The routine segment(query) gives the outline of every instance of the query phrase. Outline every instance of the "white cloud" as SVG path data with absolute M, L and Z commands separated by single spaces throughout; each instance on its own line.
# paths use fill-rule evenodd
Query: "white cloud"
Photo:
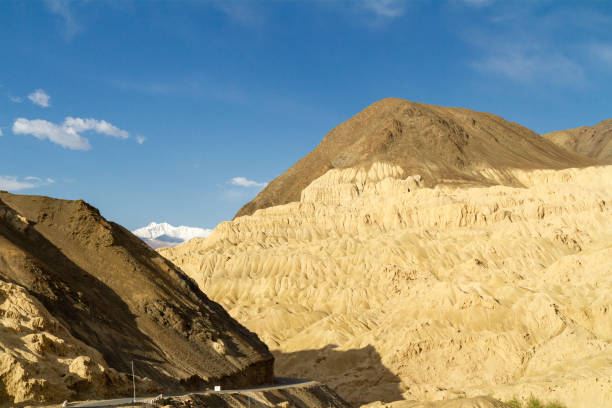
M 137 136 L 136 139 L 137 143 L 141 145 L 146 141 L 146 138 L 143 136 Z
M 9 94 L 8 96 L 11 101 L 15 103 L 21 103 L 23 102 L 23 98 L 15 96 L 13 96 Z
M 373 12 L 378 18 L 394 18 L 399 17 L 403 15 L 405 11 L 405 1 L 401 0 L 362 0 L 362 7 L 369 11 Z
M 95 132 L 125 139 L 129 137 L 129 133 L 116 127 L 113 125 L 103 120 L 86 119 L 67 117 L 63 126 L 74 129 L 75 132 L 82 132 L 91 130 Z
M 30 176 L 25 178 L 21 180 L 16 177 L 12 176 L 4 176 L 0 175 L 0 190 L 15 191 L 39 187 L 55 183 L 54 179 L 48 178 L 44 180 L 37 177 Z
M 230 184 L 243 187 L 264 187 L 269 183 L 263 182 L 258 182 L 251 180 L 246 179 L 248 178 L 242 177 L 235 177 L 230 180 Z
M 23 118 L 18 118 L 13 125 L 13 132 L 16 134 L 29 134 L 41 140 L 48 139 L 52 142 L 69 149 L 76 150 L 88 150 L 92 148 L 87 138 L 79 134 L 86 131 L 92 131 L 97 133 L 125 139 L 129 137 L 129 133 L 103 120 L 86 119 L 67 117 L 61 126 L 45 120 L 30 120 Z
M 0 136 L 3 136 L 3 132 L 1 128 L 0 129 Z
M 49 100 L 50 102 L 50 97 L 45 91 L 41 89 L 37 89 L 32 93 L 28 95 L 28 99 L 30 99 L 33 103 L 42 107 L 49 107 L 50 105 Z

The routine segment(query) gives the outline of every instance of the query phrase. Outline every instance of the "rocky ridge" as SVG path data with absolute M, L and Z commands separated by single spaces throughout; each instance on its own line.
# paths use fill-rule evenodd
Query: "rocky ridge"
M 200 388 L 211 383 L 241 387 L 273 382 L 273 357 L 257 336 L 232 319 L 222 307 L 207 298 L 186 275 L 122 227 L 104 219 L 95 208 L 81 201 L 56 200 L 44 197 L 22 196 L 0 192 L 0 404 L 43 403 L 66 400 L 113 397 L 127 394 L 131 386 L 130 363 L 134 361 L 138 377 L 137 386 L 140 393 L 163 392 Z
M 573 153 L 557 146 L 529 129 L 494 115 L 462 108 L 450 108 L 412 102 L 397 98 L 387 98 L 373 104 L 329 132 L 315 149 L 270 183 L 250 202 L 240 209 L 236 216 L 250 215 L 258 209 L 299 201 L 302 190 L 331 169 L 368 168 L 375 162 L 384 162 L 400 167 L 408 175 L 420 175 L 425 186 L 445 185 L 476 186 L 500 184 L 515 186 L 520 185 L 505 169 L 558 169 L 587 166 L 597 164 L 596 160 Z M 487 172 L 495 168 L 495 177 L 491 178 Z
M 543 135 L 544 138 L 569 151 L 606 162 L 612 163 L 612 119 L 608 119 L 594 126 L 589 127 L 585 126 L 573 129 L 551 132 Z

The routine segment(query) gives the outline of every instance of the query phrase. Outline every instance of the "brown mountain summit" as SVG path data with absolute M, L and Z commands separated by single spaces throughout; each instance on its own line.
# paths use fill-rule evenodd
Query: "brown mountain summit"
M 373 104 L 329 132 L 315 149 L 274 180 L 250 202 L 240 209 L 236 216 L 249 215 L 258 209 L 298 201 L 302 190 L 314 180 L 332 168 L 367 167 L 376 162 L 385 162 L 400 166 L 406 174 L 421 174 L 427 187 L 440 184 L 483 185 L 501 184 L 514 186 L 519 183 L 504 169 L 559 169 L 571 167 L 582 167 L 594 164 L 593 160 L 576 155 L 558 147 L 526 128 L 494 115 L 461 108 L 449 108 L 412 102 L 396 98 L 388 98 Z
M 211 383 L 238 386 L 273 382 L 273 357 L 258 337 L 231 318 L 221 306 L 207 298 L 190 278 L 122 227 L 104 219 L 95 208 L 81 201 L 69 201 L 0 192 L 0 403 L 42 402 L 124 395 L 131 393 L 130 361 L 135 361 L 138 393 L 189 389 Z
M 585 156 L 607 162 L 612 162 L 612 119 L 608 119 L 592 127 L 584 126 L 574 129 L 551 132 L 543 135 L 543 137 L 551 141 L 561 147 L 569 151 L 578 153 Z

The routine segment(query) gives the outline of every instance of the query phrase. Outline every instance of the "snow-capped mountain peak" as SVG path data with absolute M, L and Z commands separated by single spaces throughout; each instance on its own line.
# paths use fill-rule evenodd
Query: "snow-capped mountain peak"
M 177 227 L 165 222 L 160 223 L 152 222 L 149 225 L 132 231 L 136 236 L 142 239 L 150 245 L 155 248 L 166 246 L 175 246 L 179 244 L 190 240 L 194 238 L 205 238 L 213 231 L 210 229 L 206 229 L 194 227 L 182 226 L 177 226 Z

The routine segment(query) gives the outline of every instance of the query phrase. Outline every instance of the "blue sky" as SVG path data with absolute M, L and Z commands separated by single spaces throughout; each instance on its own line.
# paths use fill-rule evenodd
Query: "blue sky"
M 4 1 L 0 1 L 0 187 L 9 191 L 71 199 L 81 198 L 100 208 L 104 216 L 131 229 L 156 221 L 210 228 L 231 216 L 269 182 L 314 148 L 328 131 L 378 99 L 396 97 L 443 106 L 459 106 L 491 112 L 541 132 L 594 124 L 612 116 L 612 2 L 444 0 L 262 1 Z

